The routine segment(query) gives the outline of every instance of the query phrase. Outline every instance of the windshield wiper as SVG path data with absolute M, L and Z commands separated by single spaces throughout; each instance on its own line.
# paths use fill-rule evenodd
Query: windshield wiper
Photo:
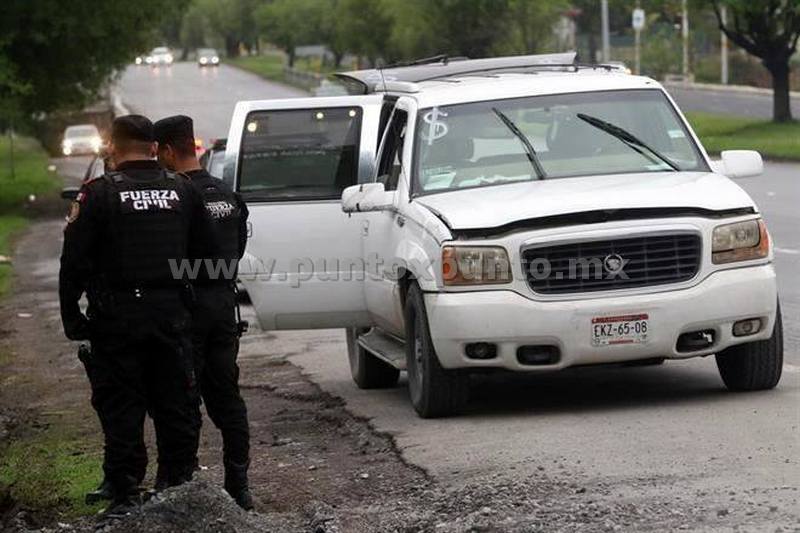
M 527 137 L 510 118 L 497 108 L 492 108 L 493 111 L 503 123 L 522 143 L 525 149 L 526 155 L 530 162 L 539 180 L 542 180 L 546 178 L 546 174 L 539 161 L 534 148 Z
M 666 164 L 674 171 L 679 171 L 680 169 L 673 161 L 626 130 L 618 126 L 593 116 L 580 113 L 576 113 L 578 118 L 599 129 L 615 137 L 645 157 L 652 160 L 653 158 L 648 156 L 637 147 L 644 148 L 659 160 Z

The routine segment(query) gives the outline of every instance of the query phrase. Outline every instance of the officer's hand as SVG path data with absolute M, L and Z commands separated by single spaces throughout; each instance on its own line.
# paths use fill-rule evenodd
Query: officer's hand
M 68 339 L 77 341 L 89 339 L 89 321 L 84 315 L 80 314 L 74 319 L 64 323 L 65 333 Z

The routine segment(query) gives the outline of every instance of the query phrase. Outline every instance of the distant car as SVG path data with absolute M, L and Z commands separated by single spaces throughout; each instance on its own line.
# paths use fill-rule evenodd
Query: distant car
M 219 55 L 215 49 L 211 48 L 202 48 L 197 50 L 197 59 L 199 67 L 214 66 L 218 66 L 220 61 Z
M 98 154 L 102 146 L 102 139 L 96 126 L 91 124 L 68 126 L 65 131 L 62 142 L 62 153 L 66 156 L 92 154 Z
M 207 172 L 216 178 L 223 179 L 223 173 L 227 139 L 218 139 L 213 142 L 211 148 L 207 149 L 200 159 L 200 163 Z
M 171 65 L 174 61 L 174 57 L 168 47 L 155 47 L 145 59 L 146 63 L 153 66 L 164 65 Z

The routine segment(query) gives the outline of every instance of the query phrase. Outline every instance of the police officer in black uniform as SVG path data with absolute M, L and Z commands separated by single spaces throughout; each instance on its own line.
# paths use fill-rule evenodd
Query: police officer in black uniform
M 225 470 L 225 489 L 243 509 L 253 509 L 253 502 L 249 491 L 247 473 L 249 462 L 249 431 L 246 406 L 240 394 L 238 383 L 239 369 L 236 362 L 242 330 L 238 318 L 236 287 L 236 267 L 245 250 L 247 235 L 246 227 L 248 211 L 243 201 L 228 185 L 202 169 L 196 157 L 192 118 L 180 115 L 156 121 L 155 126 L 159 162 L 166 168 L 184 174 L 201 190 L 207 210 L 216 223 L 220 238 L 219 254 L 212 259 L 217 266 L 225 266 L 215 272 L 206 264 L 199 270 L 199 278 L 194 282 L 196 299 L 193 327 L 195 362 L 202 396 L 209 416 L 221 432 L 223 441 L 223 462 Z
M 110 145 L 116 170 L 84 184 L 71 208 L 64 236 L 59 285 L 62 321 L 68 339 L 92 341 L 92 403 L 97 409 L 105 437 L 105 474 L 114 496 L 105 516 L 123 515 L 138 502 L 140 466 L 138 450 L 143 438 L 143 425 L 148 411 L 155 424 L 159 447 L 159 461 L 171 486 L 191 479 L 196 460 L 197 422 L 197 393 L 191 352 L 190 317 L 191 294 L 179 267 L 187 261 L 216 254 L 217 234 L 198 191 L 187 180 L 163 170 L 153 159 L 156 152 L 152 122 L 143 116 L 129 115 L 114 120 Z M 88 302 L 87 316 L 83 315 L 78 302 L 85 292 Z

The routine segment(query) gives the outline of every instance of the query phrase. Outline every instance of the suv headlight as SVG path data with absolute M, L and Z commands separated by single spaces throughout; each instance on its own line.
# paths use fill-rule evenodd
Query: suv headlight
M 503 247 L 485 246 L 445 246 L 442 250 L 442 274 L 445 285 L 476 285 L 509 283 L 511 279 L 511 270 L 507 252 Z
M 769 236 L 764 221 L 759 219 L 718 226 L 714 229 L 712 237 L 712 260 L 714 264 L 720 264 L 764 258 L 769 255 Z

